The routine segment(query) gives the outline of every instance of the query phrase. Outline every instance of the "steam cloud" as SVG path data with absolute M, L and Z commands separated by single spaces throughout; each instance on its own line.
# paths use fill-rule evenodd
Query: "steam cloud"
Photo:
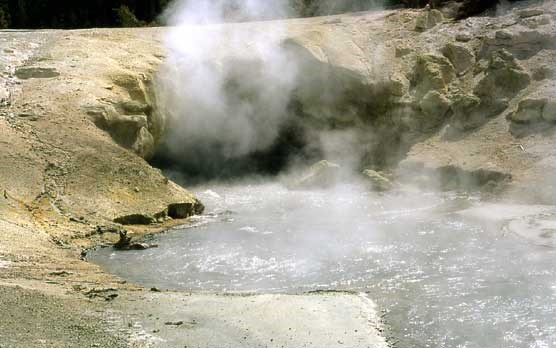
M 250 0 L 239 2 L 220 0 L 199 0 L 175 2 L 168 11 L 168 22 L 175 26 L 167 37 L 166 44 L 168 51 L 167 60 L 158 77 L 158 100 L 170 120 L 165 151 L 174 159 L 187 161 L 189 166 L 200 172 L 210 172 L 216 170 L 218 163 L 229 162 L 247 155 L 266 150 L 275 142 L 282 127 L 288 116 L 287 110 L 295 82 L 298 67 L 281 45 L 286 29 L 283 24 L 275 23 L 262 27 L 252 23 L 239 23 L 232 26 L 223 24 L 230 16 L 247 20 L 286 16 L 289 10 L 285 1 L 267 1 Z
M 294 122 L 300 122 L 299 106 L 292 96 L 302 88 L 304 97 L 322 101 L 320 108 L 324 113 L 336 112 L 333 106 L 344 93 L 330 76 L 337 73 L 317 62 L 310 61 L 309 54 L 287 45 L 287 21 L 257 22 L 262 20 L 292 16 L 295 12 L 289 0 L 266 1 L 256 0 L 185 0 L 174 2 L 166 12 L 166 21 L 173 26 L 166 38 L 167 58 L 157 77 L 157 106 L 168 119 L 167 134 L 161 152 L 168 163 L 177 164 L 191 176 L 226 176 L 226 171 L 235 171 L 253 156 L 272 162 L 274 158 L 269 154 L 288 132 Z M 339 148 L 337 142 L 322 134 L 312 134 L 307 142 L 312 144 L 279 151 L 294 152 L 303 147 L 320 150 L 323 156 L 330 152 L 327 147 Z M 340 8 L 337 1 L 320 1 L 318 10 L 327 12 Z M 349 2 L 354 9 L 367 8 L 378 5 L 375 0 Z M 334 157 L 341 159 L 354 151 L 348 150 Z M 232 25 L 224 24 L 230 21 L 242 21 Z M 301 140 L 289 141 L 295 143 Z

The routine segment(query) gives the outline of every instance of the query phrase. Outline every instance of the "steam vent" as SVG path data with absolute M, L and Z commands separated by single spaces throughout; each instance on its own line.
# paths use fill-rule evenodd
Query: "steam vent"
M 556 75 L 556 2 L 548 0 L 105 0 L 82 2 L 34 0 L 0 1 L 0 348 L 56 347 L 147 348 L 545 348 L 556 347 Z

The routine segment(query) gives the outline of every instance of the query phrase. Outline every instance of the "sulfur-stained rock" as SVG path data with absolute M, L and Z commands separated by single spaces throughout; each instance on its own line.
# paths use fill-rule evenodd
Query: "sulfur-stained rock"
M 474 95 L 464 94 L 463 95 L 459 95 L 454 98 L 454 101 L 451 107 L 453 114 L 453 120 L 452 125 L 458 129 L 463 130 L 467 129 L 472 128 L 469 122 L 475 112 L 481 104 L 481 99 Z
M 148 104 L 135 100 L 124 100 L 117 103 L 118 107 L 122 109 L 122 111 L 126 113 L 127 114 L 139 114 L 146 113 L 150 111 L 150 107 Z
M 390 93 L 395 96 L 400 97 L 398 96 L 402 96 L 408 92 L 409 85 L 409 81 L 404 75 L 397 73 L 390 78 Z
M 134 151 L 138 155 L 144 158 L 149 158 L 154 151 L 155 140 L 148 128 L 149 124 L 147 115 L 143 114 L 125 114 L 119 113 L 115 106 L 111 104 L 92 102 L 94 103 L 87 103 L 81 107 L 91 118 L 95 125 L 109 133 L 114 140 L 119 144 Z M 128 111 L 134 110 L 135 111 L 142 107 L 140 103 L 130 102 L 125 104 Z
M 517 111 L 513 113 L 509 116 L 509 119 L 514 122 L 523 123 L 527 123 L 539 121 L 543 118 L 543 110 L 547 101 L 542 98 L 527 98 L 520 101 Z
M 445 118 L 446 113 L 450 108 L 450 102 L 447 97 L 437 91 L 429 91 L 422 99 L 419 104 L 421 110 L 427 117 L 425 123 L 427 126 L 426 128 L 432 127 L 436 127 L 442 124 Z
M 370 184 L 373 190 L 381 192 L 391 190 L 394 186 L 390 180 L 380 173 L 374 170 L 367 169 L 363 171 L 363 174 Z
M 475 55 L 470 49 L 463 45 L 453 43 L 449 43 L 443 48 L 442 52 L 450 61 L 454 67 L 457 74 L 462 75 L 469 71 L 473 67 L 475 63 Z
M 153 155 L 155 146 L 155 141 L 153 136 L 145 126 L 142 126 L 137 132 L 135 136 L 135 142 L 131 145 L 131 149 L 138 155 L 143 158 L 149 158 Z
M 428 54 L 417 57 L 414 76 L 412 81 L 415 88 L 417 99 L 422 97 L 431 90 L 442 91 L 440 92 L 446 91 L 448 84 L 456 78 L 454 67 L 446 57 L 438 55 Z
M 432 28 L 438 24 L 442 23 L 444 20 L 444 15 L 439 11 L 435 9 L 430 10 L 426 10 L 417 17 L 415 27 L 415 31 L 425 31 Z
M 123 69 L 116 72 L 112 73 L 110 77 L 114 84 L 126 90 L 132 100 L 140 101 L 141 102 L 146 103 L 148 99 L 148 94 L 144 83 L 139 76 L 131 71 L 125 70 Z

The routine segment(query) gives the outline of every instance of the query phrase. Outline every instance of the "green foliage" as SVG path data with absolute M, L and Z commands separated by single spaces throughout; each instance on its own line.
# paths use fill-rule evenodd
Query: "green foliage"
M 131 26 L 142 26 L 147 24 L 156 24 L 157 18 L 172 0 L 0 0 L 0 28 L 9 26 L 18 29 L 51 28 L 71 28 Z M 394 6 L 423 6 L 430 1 L 434 5 L 449 0 L 288 0 L 295 10 L 296 14 L 304 17 L 318 15 L 332 14 L 370 9 L 377 5 Z M 497 0 L 475 0 L 474 2 L 489 3 Z M 230 4 L 248 0 L 230 0 Z M 258 1 L 274 1 L 272 0 L 254 0 Z
M 171 0 L 89 0 L 85 1 L 69 0 L 0 0 L 0 8 L 4 9 L 5 17 L 12 28 L 30 29 L 39 28 L 62 28 L 66 29 L 74 28 L 131 26 L 139 26 L 154 22 Z
M 135 27 L 144 26 L 145 22 L 138 20 L 134 13 L 130 10 L 128 6 L 124 5 L 122 5 L 115 11 L 117 11 L 118 21 L 121 27 Z
M 9 21 L 6 14 L 5 15 L 4 9 L 0 7 L 0 29 L 5 29 L 9 27 Z

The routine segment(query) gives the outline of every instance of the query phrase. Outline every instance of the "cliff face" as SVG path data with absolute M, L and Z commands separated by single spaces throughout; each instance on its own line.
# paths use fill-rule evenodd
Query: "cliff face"
M 551 106 L 554 93 L 554 76 L 552 69 L 556 39 L 555 8 L 552 3 L 526 2 L 516 4 L 514 9 L 499 7 L 497 17 L 481 16 L 458 21 L 447 19 L 440 11 L 432 10 L 383 11 L 277 22 L 234 24 L 249 32 L 284 31 L 281 48 L 298 71 L 292 90 L 289 127 L 303 140 L 315 138 L 314 133 L 347 130 L 352 132 L 356 143 L 360 167 L 395 171 L 400 178 L 411 181 L 427 176 L 428 185 L 452 187 L 456 185 L 487 186 L 501 180 L 506 183 L 513 177 L 508 191 L 515 198 L 518 191 L 528 191 L 530 200 L 550 203 L 554 195 L 546 194 L 546 185 L 539 189 L 532 179 L 546 181 L 542 174 L 551 160 L 538 161 L 552 156 L 548 151 L 553 126 Z M 228 70 L 243 72 L 245 78 L 264 62 L 257 62 L 256 42 L 247 38 L 240 44 L 228 45 L 226 40 L 207 57 L 216 66 L 225 66 Z M 174 158 L 189 144 L 179 141 L 179 135 L 191 126 L 184 115 L 176 115 L 183 95 L 179 89 L 174 97 L 165 99 L 165 122 L 170 125 L 168 135 L 178 141 L 162 148 Z M 447 183 L 446 176 L 462 176 L 461 182 Z

